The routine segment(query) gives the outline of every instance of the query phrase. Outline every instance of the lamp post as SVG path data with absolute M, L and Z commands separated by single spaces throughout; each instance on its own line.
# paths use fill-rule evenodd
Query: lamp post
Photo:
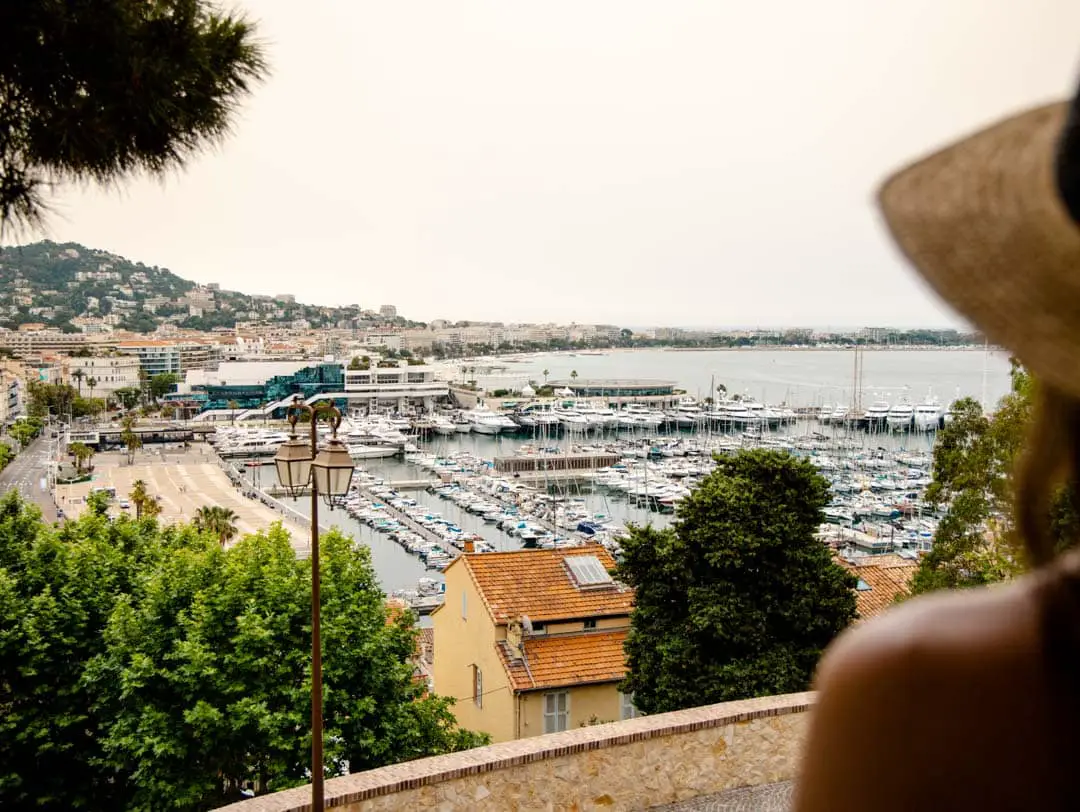
M 348 492 L 354 468 L 348 449 L 337 438 L 337 431 L 342 419 L 341 412 L 332 403 L 307 405 L 296 395 L 287 412 L 291 436 L 278 450 L 274 458 L 279 483 L 294 500 L 309 487 L 311 491 L 311 551 L 310 556 L 312 572 L 311 596 L 312 644 L 312 719 L 312 810 L 322 810 L 324 794 L 323 756 L 322 679 L 320 616 L 321 601 L 319 543 L 318 498 L 321 493 L 331 510 Z M 331 438 L 323 449 L 318 449 L 317 424 L 320 416 L 325 417 L 331 428 Z M 308 414 L 311 438 L 307 441 L 297 438 L 296 426 L 301 414 Z

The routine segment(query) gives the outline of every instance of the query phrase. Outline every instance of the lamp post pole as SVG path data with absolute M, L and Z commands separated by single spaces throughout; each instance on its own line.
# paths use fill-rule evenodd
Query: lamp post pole
M 313 475 L 310 480 L 311 492 L 311 533 L 310 554 L 312 573 L 311 589 L 312 661 L 311 711 L 312 741 L 312 812 L 320 812 L 324 806 L 322 679 L 321 634 L 321 588 L 319 542 L 318 489 L 316 479 Z M 310 429 L 310 447 L 313 460 L 317 453 L 317 410 L 309 404 L 303 404 L 303 410 L 309 415 Z
M 307 486 L 311 488 L 311 525 L 310 558 L 312 571 L 311 594 L 312 664 L 311 670 L 312 810 L 322 810 L 324 805 L 322 669 L 321 646 L 321 585 L 318 506 L 319 495 L 323 493 L 332 511 L 335 501 L 348 495 L 354 465 L 346 448 L 337 438 L 337 432 L 342 420 L 342 413 L 331 402 L 312 406 L 295 397 L 286 414 L 291 427 L 291 438 L 279 448 L 274 460 L 279 481 L 295 499 Z M 319 452 L 317 426 L 320 416 L 325 417 L 332 430 L 332 436 L 323 450 Z M 297 438 L 296 427 L 301 414 L 307 414 L 309 422 L 309 443 Z

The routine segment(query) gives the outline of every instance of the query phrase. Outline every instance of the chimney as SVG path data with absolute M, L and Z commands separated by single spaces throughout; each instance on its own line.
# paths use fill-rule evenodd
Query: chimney
M 523 627 L 520 619 L 510 620 L 507 626 L 506 641 L 511 654 L 516 659 L 523 659 Z
M 466 539 L 464 542 L 464 553 L 471 553 L 475 552 L 475 544 L 474 540 L 470 539 Z

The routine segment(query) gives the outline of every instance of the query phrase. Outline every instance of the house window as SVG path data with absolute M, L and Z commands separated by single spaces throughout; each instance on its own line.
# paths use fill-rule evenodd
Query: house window
M 483 704 L 482 699 L 483 695 L 482 672 L 478 666 L 473 665 L 474 676 L 473 683 L 474 696 L 473 697 L 475 705 L 479 708 L 482 708 Z
M 633 700 L 633 693 L 627 694 L 620 692 L 621 718 L 623 720 L 631 719 L 641 715 L 634 705 Z
M 593 630 L 597 628 L 597 621 L 594 619 L 588 619 L 584 621 L 583 626 L 584 630 Z
M 560 692 L 548 693 L 544 695 L 544 734 L 568 730 L 569 724 L 569 692 L 564 691 Z
M 463 619 L 467 619 L 467 594 L 463 588 L 461 595 L 461 616 Z
M 542 622 L 533 622 L 531 634 L 536 635 L 546 634 L 546 624 Z

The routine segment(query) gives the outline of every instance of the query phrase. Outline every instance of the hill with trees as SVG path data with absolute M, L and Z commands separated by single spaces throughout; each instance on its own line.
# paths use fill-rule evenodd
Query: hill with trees
M 0 249 L 0 326 L 12 329 L 27 323 L 39 323 L 71 333 L 81 329 L 79 319 L 111 328 L 147 333 L 168 322 L 181 328 L 207 331 L 222 327 L 232 329 L 239 322 L 278 323 L 319 327 L 345 326 L 378 319 L 373 313 L 361 311 L 358 305 L 334 307 L 315 306 L 296 302 L 289 296 L 262 296 L 221 289 L 215 285 L 201 286 L 162 267 L 137 262 L 109 252 L 72 243 L 41 242 Z

